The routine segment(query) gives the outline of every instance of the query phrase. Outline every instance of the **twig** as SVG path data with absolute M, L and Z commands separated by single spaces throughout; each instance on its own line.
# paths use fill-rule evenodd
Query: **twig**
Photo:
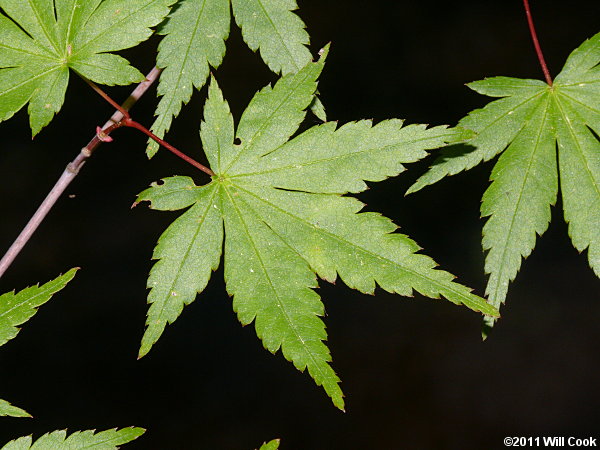
M 538 40 L 536 30 L 533 21 L 530 9 L 528 0 L 523 0 L 526 15 L 530 32 L 536 53 L 546 80 L 547 84 L 552 87 L 553 81 L 545 61 L 544 56 L 542 51 Z
M 85 147 L 84 146 L 73 161 L 68 164 L 61 176 L 40 206 L 15 241 L 0 261 L 0 276 L 1 278 L 9 267 L 57 201 L 71 182 L 77 175 L 85 162 L 92 154 L 103 140 L 101 133 L 97 133 Z M 122 111 L 117 110 L 105 124 L 102 130 L 106 132 L 124 119 L 124 114 L 139 100 L 158 77 L 161 71 L 158 68 L 154 67 L 147 76 L 145 81 L 142 82 L 135 88 L 127 99 L 121 106 Z

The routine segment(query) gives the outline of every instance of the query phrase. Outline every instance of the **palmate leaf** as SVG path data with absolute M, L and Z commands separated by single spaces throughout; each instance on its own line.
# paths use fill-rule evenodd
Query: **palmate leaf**
M 155 113 L 157 117 L 151 129 L 157 136 L 162 137 L 170 128 L 173 118 L 178 116 L 183 104 L 189 102 L 194 88 L 201 89 L 207 80 L 210 67 L 216 68 L 220 66 L 226 51 L 225 44 L 230 28 L 230 0 L 181 0 L 160 32 L 165 35 L 159 46 L 157 66 L 164 69 L 158 87 L 158 95 L 162 97 Z M 298 8 L 295 0 L 231 0 L 235 18 L 242 31 L 243 39 L 253 51 L 258 51 L 272 72 L 286 74 L 297 72 L 312 59 L 308 49 L 309 37 L 303 22 L 293 11 Z M 320 119 L 326 120 L 324 108 L 319 100 L 315 99 L 312 110 Z M 157 143 L 149 139 L 148 156 L 153 156 L 159 148 Z
M 36 134 L 49 123 L 62 106 L 68 82 L 70 68 L 82 76 L 98 83 L 110 85 L 124 85 L 145 80 L 143 75 L 122 57 L 109 53 L 134 46 L 147 39 L 152 33 L 151 27 L 160 23 L 169 12 L 169 7 L 175 0 L 1 0 L 0 5 L 6 15 L 0 14 L 0 121 L 9 119 L 28 102 L 32 135 Z
M 314 289 L 318 286 L 316 275 L 332 283 L 339 276 L 347 285 L 366 293 L 373 293 L 377 284 L 387 291 L 409 296 L 415 291 L 433 298 L 442 297 L 486 314 L 496 315 L 497 311 L 465 287 L 454 282 L 451 274 L 435 269 L 435 261 L 417 252 L 420 247 L 406 236 L 394 232 L 397 228 L 390 220 L 375 213 L 359 213 L 363 205 L 356 199 L 341 195 L 366 189 L 365 181 L 379 181 L 404 171 L 403 164 L 425 157 L 427 150 L 465 139 L 462 130 L 412 125 L 404 127 L 401 120 L 390 120 L 374 125 L 369 120 L 351 123 L 337 129 L 334 122 L 315 127 L 290 140 L 305 116 L 305 110 L 311 103 L 324 62 L 324 57 L 318 62 L 309 64 L 297 73 L 283 76 L 274 87 L 268 86 L 256 94 L 243 114 L 236 132 L 228 105 L 213 78 L 200 131 L 203 147 L 215 175 L 211 183 L 199 187 L 188 177 L 173 177 L 153 185 L 138 196 L 138 201 L 149 201 L 152 209 L 173 210 L 192 206 L 171 224 L 160 239 L 153 257 L 159 260 L 152 270 L 148 283 L 150 308 L 140 354 L 145 355 L 159 338 L 167 324 L 172 322 L 206 285 L 211 272 L 218 267 L 224 235 L 225 280 L 228 293 L 233 296 L 233 307 L 243 325 L 253 323 L 266 349 L 274 353 L 279 351 L 301 371 L 306 369 L 318 385 L 322 386 L 338 408 L 343 409 L 344 405 L 339 379 L 329 364 L 331 357 L 325 343 L 324 306 Z
M 470 168 L 503 152 L 492 172 L 490 186 L 483 196 L 482 215 L 489 218 L 483 230 L 483 248 L 488 251 L 485 269 L 490 276 L 486 291 L 492 304 L 498 308 L 505 300 L 509 284 L 515 277 L 521 265 L 521 259 L 528 256 L 535 247 L 536 235 L 542 235 L 550 220 L 550 208 L 557 199 L 559 177 L 565 218 L 569 225 L 569 234 L 576 249 L 581 252 L 587 249 L 590 267 L 600 276 L 600 127 L 600 33 L 585 42 L 570 55 L 563 69 L 550 86 L 541 81 L 501 77 L 492 78 L 468 84 L 470 88 L 484 95 L 503 98 L 492 102 L 483 109 L 474 111 L 459 122 L 460 126 L 473 130 L 479 134 L 469 144 L 473 150 L 446 151 L 434 164 L 407 192 L 414 192 L 445 177 Z M 486 317 L 486 324 L 491 327 L 495 319 Z
M 111 429 L 103 431 L 97 433 L 93 430 L 77 431 L 68 436 L 66 430 L 55 431 L 50 433 L 45 434 L 34 442 L 31 436 L 25 436 L 9 442 L 3 446 L 1 450 L 62 450 L 81 449 L 88 448 L 102 450 L 113 450 L 136 439 L 146 432 L 143 428 L 131 427 L 119 429 Z

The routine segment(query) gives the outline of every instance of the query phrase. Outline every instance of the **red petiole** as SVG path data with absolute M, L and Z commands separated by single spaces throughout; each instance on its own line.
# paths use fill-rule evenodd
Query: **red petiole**
M 132 119 L 129 113 L 119 105 L 107 94 L 99 87 L 91 81 L 86 79 L 85 81 L 104 99 L 115 108 L 122 113 L 123 117 L 120 121 L 102 130 L 99 130 L 97 134 L 99 139 L 106 142 L 111 142 L 110 133 L 116 129 L 123 126 L 137 129 L 174 154 L 188 163 L 202 171 L 210 176 L 214 175 L 213 171 L 182 152 L 167 142 L 155 135 L 145 127 Z
M 536 30 L 534 25 L 528 0 L 523 0 L 526 15 L 530 32 L 536 53 L 546 80 L 547 84 L 552 87 L 553 81 L 545 61 L 544 56 L 539 43 L 537 36 Z

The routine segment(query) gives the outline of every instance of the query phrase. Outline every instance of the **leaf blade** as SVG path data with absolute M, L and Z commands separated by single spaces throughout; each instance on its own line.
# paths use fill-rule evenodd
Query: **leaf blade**
M 600 277 L 600 210 L 600 143 L 587 127 L 577 120 L 577 115 L 571 106 L 564 101 L 556 103 L 562 120 L 557 120 L 557 138 L 559 149 L 559 169 L 565 221 L 569 224 L 569 235 L 575 248 L 580 252 L 588 249 L 588 261 L 596 276 Z
M 376 182 L 398 175 L 405 170 L 404 164 L 418 161 L 427 155 L 426 150 L 440 147 L 463 138 L 465 131 L 441 126 L 427 129 L 425 125 L 415 125 L 403 126 L 403 121 L 395 119 L 380 122 L 374 126 L 370 120 L 353 122 L 336 129 L 336 123 L 332 122 L 313 127 L 257 161 L 251 172 L 241 173 L 233 178 L 259 184 L 270 184 L 283 189 L 297 190 L 322 193 L 355 193 L 364 191 L 367 187 L 364 181 Z
M 547 95 L 532 112 L 527 123 L 504 152 L 494 168 L 491 178 L 493 182 L 484 195 L 481 208 L 482 217 L 490 216 L 484 228 L 482 244 L 484 249 L 489 251 L 486 257 L 485 270 L 489 275 L 486 291 L 491 304 L 498 307 L 505 301 L 509 283 L 514 280 L 521 265 L 521 259 L 529 256 L 534 249 L 537 235 L 542 235 L 546 230 L 551 218 L 550 206 L 555 204 L 558 191 L 558 179 L 557 175 L 554 136 L 546 131 L 553 123 L 551 98 Z M 493 326 L 494 319 L 486 319 L 486 326 Z
M 158 88 L 158 95 L 161 99 L 155 113 L 157 117 L 151 128 L 156 135 L 162 138 L 169 129 L 173 118 L 177 117 L 183 105 L 188 103 L 192 95 L 194 88 L 198 90 L 202 88 L 209 74 L 209 66 L 219 68 L 225 54 L 225 42 L 229 34 L 230 22 L 229 0 L 184 0 L 175 12 L 171 14 L 167 23 L 161 32 L 165 36 L 159 46 L 157 66 L 163 69 Z M 158 149 L 158 145 L 153 141 L 149 141 L 148 153 L 151 157 Z
M 471 309 L 497 316 L 497 311 L 482 299 L 470 293 L 470 289 L 452 282 L 453 275 L 435 268 L 436 264 L 430 257 L 416 253 L 421 248 L 406 236 L 394 232 L 397 227 L 388 219 L 376 213 L 358 213 L 363 205 L 354 198 L 323 194 L 314 194 L 238 184 L 238 189 L 246 194 L 244 200 L 252 206 L 255 213 L 291 247 L 308 262 L 311 268 L 322 278 L 333 283 L 338 274 L 345 284 L 364 293 L 374 294 L 376 283 L 386 291 L 412 297 L 413 289 L 431 298 L 437 298 L 441 295 L 457 304 L 463 304 Z
M 0 346 L 6 343 L 17 335 L 19 331 L 17 327 L 30 319 L 37 312 L 37 308 L 47 302 L 56 293 L 63 289 L 74 277 L 78 269 L 74 268 L 55 279 L 48 282 L 41 286 L 34 286 L 24 289 L 18 293 L 10 292 L 4 294 L 0 296 Z
M 101 450 L 115 450 L 121 445 L 126 444 L 136 439 L 145 433 L 145 429 L 137 427 L 128 427 L 128 428 L 104 430 L 96 433 L 95 430 L 76 431 L 67 437 L 66 430 L 60 430 L 45 434 L 34 442 L 31 436 L 27 436 L 11 441 L 1 448 L 4 450 L 29 450 L 59 449 L 90 448 Z
M 306 46 L 309 44 L 309 37 L 305 29 L 305 25 L 299 17 L 292 12 L 298 8 L 295 0 L 232 0 L 233 11 L 237 22 L 242 30 L 244 40 L 253 51 L 260 50 L 261 57 L 273 72 L 283 74 L 296 73 L 310 61 L 311 57 L 310 53 Z
M 254 321 L 257 334 L 267 350 L 274 353 L 281 349 L 283 356 L 301 371 L 307 369 L 316 383 L 324 388 L 336 407 L 344 411 L 343 393 L 339 387 L 339 379 L 329 364 L 331 357 L 328 349 L 323 342 L 326 338 L 325 326 L 318 317 L 325 313 L 319 297 L 313 289 L 317 287 L 316 279 L 305 262 L 295 254 L 264 225 L 255 219 L 253 214 L 242 201 L 234 200 L 235 192 L 223 187 L 221 201 L 227 236 L 225 243 L 225 278 L 228 292 L 234 297 L 233 307 L 241 323 L 246 325 Z
M 158 260 L 151 271 L 147 287 L 151 289 L 147 299 L 150 306 L 146 323 L 147 327 L 143 336 L 138 358 L 145 356 L 161 336 L 167 324 L 172 324 L 182 312 L 184 307 L 194 301 L 197 294 L 205 288 L 213 271 L 217 269 L 221 255 L 221 244 L 223 239 L 222 222 L 221 216 L 216 207 L 215 196 L 217 189 L 212 185 L 198 190 L 196 203 L 185 213 L 173 222 L 161 236 L 153 254 L 153 259 Z
M 0 416 L 20 417 L 25 418 L 31 418 L 32 416 L 21 408 L 16 407 L 12 405 L 8 402 L 4 400 L 0 399 Z
M 220 161 L 223 167 L 222 172 L 231 175 L 242 173 L 248 170 L 257 158 L 283 145 L 298 128 L 305 116 L 305 109 L 311 103 L 317 87 L 317 79 L 323 68 L 327 53 L 327 49 L 317 62 L 309 63 L 297 73 L 284 76 L 272 88 L 268 86 L 264 88 L 255 95 L 242 115 L 238 126 L 236 135 L 242 143 L 236 147 L 237 151 L 226 161 Z

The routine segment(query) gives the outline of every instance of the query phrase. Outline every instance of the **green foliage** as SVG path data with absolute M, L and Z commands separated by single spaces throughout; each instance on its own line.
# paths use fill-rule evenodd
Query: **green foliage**
M 76 273 L 77 269 L 72 269 L 63 275 L 41 286 L 36 285 L 25 289 L 18 293 L 12 292 L 6 293 L 0 296 L 0 346 L 12 339 L 18 334 L 19 330 L 17 326 L 22 324 L 29 320 L 37 312 L 37 308 L 45 303 L 57 292 L 64 288 L 68 282 L 72 280 Z
M 394 233 L 397 227 L 388 219 L 376 213 L 359 213 L 363 206 L 358 200 L 341 194 L 366 190 L 365 181 L 379 181 L 404 171 L 403 164 L 416 161 L 426 155 L 425 150 L 465 139 L 465 131 L 443 127 L 404 126 L 400 120 L 385 121 L 375 125 L 368 121 L 353 122 L 337 129 L 334 122 L 314 127 L 289 140 L 299 127 L 313 98 L 325 56 L 319 62 L 309 64 L 297 73 L 284 76 L 273 87 L 267 86 L 255 95 L 242 116 L 236 133 L 230 109 L 214 79 L 210 85 L 200 133 L 205 153 L 215 174 L 209 185 L 198 186 L 188 177 L 168 178 L 141 193 L 136 201 L 149 201 L 152 209 L 173 210 L 192 206 L 170 225 L 161 237 L 153 255 L 157 261 L 148 280 L 150 310 L 139 356 L 145 355 L 159 338 L 168 322 L 172 323 L 206 286 L 211 273 L 219 265 L 223 238 L 225 234 L 225 278 L 228 293 L 233 296 L 233 306 L 243 326 L 254 322 L 257 334 L 267 349 L 275 354 L 278 350 L 301 371 L 307 369 L 317 384 L 322 386 L 338 408 L 343 409 L 344 403 L 338 377 L 330 366 L 330 352 L 323 342 L 326 338 L 325 326 L 319 317 L 324 315 L 323 304 L 314 289 L 318 286 L 316 275 L 333 283 L 339 276 L 349 287 L 373 294 L 376 283 L 387 291 L 411 297 L 414 290 L 433 298 L 442 297 L 488 315 L 497 315 L 497 310 L 463 286 L 455 283 L 451 274 L 435 269 L 435 261 L 417 252 L 420 247 L 405 235 Z
M 174 10 L 160 33 L 165 35 L 159 46 L 157 66 L 163 69 L 157 93 L 162 96 L 156 111 L 157 118 L 151 130 L 161 138 L 169 129 L 173 118 L 178 115 L 183 104 L 190 100 L 194 87 L 199 90 L 205 83 L 209 73 L 209 66 L 216 68 L 221 64 L 226 51 L 225 44 L 230 28 L 230 0 L 182 0 Z M 241 28 L 244 40 L 253 51 L 259 50 L 263 59 L 273 72 L 285 74 L 297 72 L 312 59 L 308 49 L 309 37 L 303 22 L 293 11 L 297 9 L 296 0 L 231 0 L 236 21 Z M 321 103 L 317 99 L 312 112 L 325 121 L 325 112 Z M 151 157 L 159 149 L 155 141 L 149 141 L 148 153 Z
M 263 443 L 259 450 L 278 450 L 279 448 L 280 441 L 279 439 L 275 439 L 267 443 Z
M 469 142 L 473 150 L 448 149 L 434 164 L 407 192 L 414 192 L 445 177 L 470 168 L 503 152 L 491 173 L 492 183 L 484 194 L 481 209 L 482 216 L 489 218 L 483 230 L 483 249 L 489 251 L 486 258 L 485 271 L 490 275 L 486 291 L 492 305 L 499 307 L 505 300 L 509 284 L 515 277 L 521 265 L 521 259 L 529 256 L 535 246 L 536 236 L 544 233 L 550 220 L 550 207 L 555 204 L 558 192 L 559 176 L 565 219 L 569 225 L 569 234 L 576 249 L 581 252 L 587 249 L 589 264 L 600 278 L 600 143 L 598 139 L 600 132 L 600 33 L 585 42 L 570 55 L 563 69 L 550 86 L 542 81 L 497 77 L 468 84 L 470 88 L 484 95 L 502 97 L 480 110 L 475 110 L 459 122 L 460 126 L 474 130 L 478 135 Z M 486 317 L 486 324 L 492 326 L 495 319 Z
M 31 436 L 25 436 L 9 442 L 0 450 L 67 450 L 88 448 L 102 450 L 107 450 L 118 449 L 120 445 L 126 444 L 136 439 L 146 432 L 143 428 L 129 427 L 118 430 L 114 428 L 96 433 L 95 430 L 77 431 L 68 436 L 66 430 L 55 431 L 44 435 L 34 442 Z
M 16 337 L 19 331 L 17 326 L 22 324 L 29 320 L 37 312 L 37 308 L 45 303 L 57 292 L 63 289 L 74 277 L 77 269 L 72 269 L 63 275 L 41 286 L 36 285 L 25 289 L 18 293 L 12 292 L 6 293 L 0 296 L 0 346 L 4 345 L 10 340 Z M 7 402 L 0 399 L 0 416 L 27 417 L 31 417 L 28 413 L 19 408 L 12 406 Z
M 20 408 L 16 407 L 12 405 L 8 402 L 4 400 L 0 399 L 0 416 L 23 417 L 31 417 L 31 415 L 25 411 Z
M 134 68 L 122 57 L 109 53 L 135 46 L 149 37 L 152 32 L 151 27 L 159 24 L 168 13 L 172 0 L 0 0 L 0 6 L 7 16 L 0 14 L 0 117 L 0 121 L 8 119 L 29 102 L 29 112 L 32 135 L 36 134 L 49 123 L 62 106 L 68 82 L 70 68 L 80 75 L 98 83 L 112 85 L 124 85 L 144 80 L 144 75 Z
M 311 55 L 306 46 L 309 42 L 309 36 L 301 19 L 291 12 L 297 8 L 296 0 L 232 0 L 233 11 L 237 22 L 241 28 L 244 40 L 253 51 L 260 50 L 261 57 L 273 72 L 285 74 L 297 72 L 311 60 Z

